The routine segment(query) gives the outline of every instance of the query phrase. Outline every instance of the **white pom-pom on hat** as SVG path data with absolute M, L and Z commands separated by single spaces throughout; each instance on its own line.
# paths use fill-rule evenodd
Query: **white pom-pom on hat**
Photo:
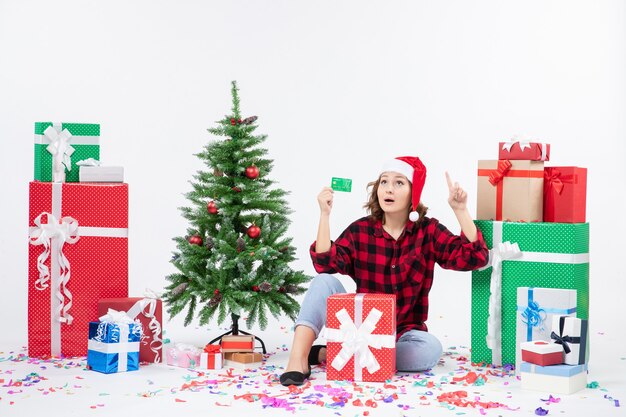
M 426 177 L 426 168 L 418 157 L 403 156 L 401 157 L 397 157 L 385 163 L 382 168 L 381 173 L 386 172 L 397 172 L 407 177 L 407 179 L 412 183 L 412 210 L 409 215 L 409 221 L 416 222 L 419 218 L 419 213 L 416 211 L 419 204 Z

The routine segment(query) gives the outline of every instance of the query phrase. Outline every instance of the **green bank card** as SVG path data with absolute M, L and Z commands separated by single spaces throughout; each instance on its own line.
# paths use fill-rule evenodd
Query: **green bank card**
M 351 179 L 340 178 L 334 177 L 332 179 L 331 188 L 336 191 L 349 192 L 351 192 L 352 183 Z

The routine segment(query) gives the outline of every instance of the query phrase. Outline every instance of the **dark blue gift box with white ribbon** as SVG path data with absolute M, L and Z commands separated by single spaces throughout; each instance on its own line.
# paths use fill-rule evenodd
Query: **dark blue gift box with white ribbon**
M 139 349 L 142 332 L 142 328 L 140 323 L 122 324 L 113 323 L 104 321 L 105 322 L 89 322 L 89 337 L 88 346 L 87 363 L 91 370 L 109 374 L 113 373 L 138 370 L 139 366 Z

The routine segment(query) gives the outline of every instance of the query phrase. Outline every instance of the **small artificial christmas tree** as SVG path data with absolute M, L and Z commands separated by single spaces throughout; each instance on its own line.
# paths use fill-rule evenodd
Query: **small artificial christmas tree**
M 298 271 L 294 271 L 287 265 L 294 260 L 295 248 L 291 246 L 292 239 L 284 237 L 289 225 L 286 191 L 272 187 L 273 182 L 269 178 L 273 162 L 265 158 L 267 150 L 258 146 L 266 139 L 267 135 L 255 135 L 257 116 L 241 119 L 237 84 L 232 82 L 232 114 L 225 116 L 209 133 L 227 138 L 210 142 L 198 156 L 211 170 L 198 171 L 191 183 L 193 189 L 185 195 L 193 205 L 181 208 L 183 215 L 190 223 L 186 237 L 176 237 L 177 250 L 171 261 L 178 271 L 168 276 L 169 284 L 163 297 L 172 317 L 187 307 L 185 325 L 189 324 L 197 313 L 201 325 L 207 323 L 217 313 L 218 324 L 222 323 L 230 313 L 233 321 L 233 333 L 237 334 L 239 316 L 247 312 L 246 325 L 250 327 L 257 322 L 263 330 L 267 325 L 267 310 L 276 318 L 282 313 L 295 320 L 300 304 L 292 297 L 305 291 L 302 285 L 311 278 Z

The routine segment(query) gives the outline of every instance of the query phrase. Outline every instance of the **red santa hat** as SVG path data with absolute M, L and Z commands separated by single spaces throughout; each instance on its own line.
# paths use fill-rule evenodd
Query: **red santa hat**
M 415 223 L 419 218 L 419 213 L 416 211 L 419 204 L 426 177 L 426 168 L 418 157 L 403 156 L 401 157 L 397 157 L 385 163 L 382 168 L 381 173 L 388 172 L 396 172 L 406 176 L 412 185 L 412 209 L 409 215 L 409 219 Z

